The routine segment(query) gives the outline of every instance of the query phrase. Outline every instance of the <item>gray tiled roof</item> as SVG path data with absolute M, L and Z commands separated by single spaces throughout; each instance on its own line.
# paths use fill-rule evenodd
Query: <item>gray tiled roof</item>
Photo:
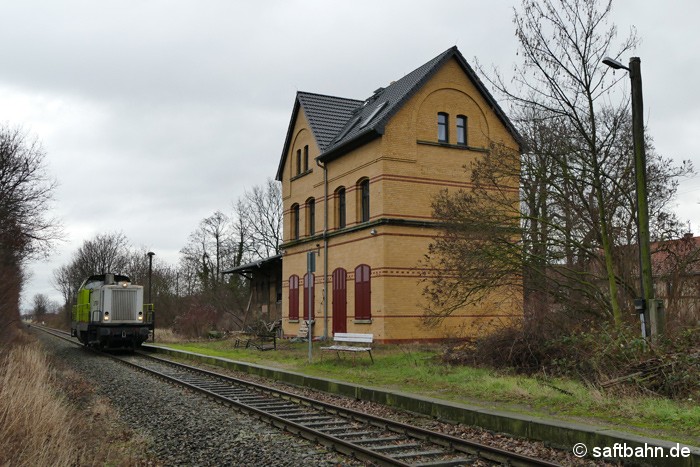
M 400 79 L 392 83 L 384 89 L 379 90 L 372 96 L 364 101 L 364 105 L 357 108 L 354 116 L 359 116 L 359 121 L 355 118 L 350 119 L 329 146 L 320 154 L 322 159 L 356 138 L 372 133 L 382 134 L 384 126 L 390 117 L 394 115 L 402 105 L 432 74 L 436 67 L 446 56 L 452 52 L 454 48 L 449 49 Z M 377 114 L 372 113 L 383 105 Z
M 311 127 L 312 131 L 322 153 L 331 141 L 336 137 L 353 114 L 354 110 L 362 104 L 362 101 L 356 100 L 304 92 L 297 92 L 297 98 L 303 109 Z
M 452 58 L 456 60 L 516 140 L 520 140 L 519 134 L 492 96 L 456 47 L 454 46 L 434 58 L 385 88 L 378 89 L 372 96 L 362 101 L 302 92 L 297 93 L 293 112 L 276 178 L 280 181 L 291 138 L 291 132 L 300 106 L 303 108 L 321 152 L 317 159 L 323 162 L 331 160 L 364 143 L 383 134 L 385 125 L 389 120 L 416 91 L 421 88 L 446 61 Z

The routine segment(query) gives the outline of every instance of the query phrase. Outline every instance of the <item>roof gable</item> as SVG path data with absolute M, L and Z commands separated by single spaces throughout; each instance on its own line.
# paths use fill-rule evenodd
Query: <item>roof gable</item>
M 298 92 L 276 179 L 281 180 L 282 173 L 291 138 L 291 134 L 300 104 L 304 109 L 321 152 L 317 159 L 326 162 L 340 156 L 357 147 L 383 134 L 386 124 L 419 89 L 449 60 L 454 58 L 500 120 L 519 144 L 521 140 L 520 135 L 493 97 L 457 48 L 453 46 L 431 60 L 384 88 L 377 89 L 372 96 L 363 101 Z
M 303 92 L 298 92 L 297 97 L 305 113 L 319 147 L 322 152 L 342 129 L 357 107 L 362 104 L 363 101 Z
M 294 128 L 298 117 L 299 110 L 303 109 L 315 140 L 322 153 L 347 122 L 357 107 L 361 105 L 362 101 L 358 100 L 325 95 L 298 91 L 296 97 L 277 173 L 276 179 L 280 181 L 293 135 Z

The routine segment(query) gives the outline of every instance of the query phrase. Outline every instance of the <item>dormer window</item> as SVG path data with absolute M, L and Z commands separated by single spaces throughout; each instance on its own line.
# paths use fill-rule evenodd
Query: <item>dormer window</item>
M 447 113 L 441 112 L 438 115 L 438 142 L 447 143 L 448 141 L 448 133 L 449 117 Z
M 458 115 L 456 119 L 457 135 L 457 145 L 467 145 L 467 117 L 463 115 Z

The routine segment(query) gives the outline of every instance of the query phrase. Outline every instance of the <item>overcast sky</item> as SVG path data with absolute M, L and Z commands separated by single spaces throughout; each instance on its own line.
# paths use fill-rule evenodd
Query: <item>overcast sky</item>
M 350 1 L 294 1 L 166 0 L 132 1 L 0 0 L 0 122 L 21 126 L 42 140 L 50 174 L 58 180 L 54 213 L 63 222 L 67 236 L 48 261 L 30 263 L 31 278 L 24 289 L 25 307 L 36 293 L 43 293 L 58 301 L 61 295 L 51 286 L 52 271 L 67 262 L 83 241 L 99 233 L 123 232 L 134 246 L 155 251 L 157 260 L 176 264 L 179 252 L 200 220 L 219 210 L 230 214 L 232 203 L 247 189 L 275 175 L 297 90 L 363 99 L 455 44 L 471 64 L 493 65 L 507 73 L 518 59 L 511 14 L 516 0 Z M 696 25 L 700 4 L 692 0 L 647 1 L 616 0 L 612 18 L 622 39 L 634 25 L 642 42 L 633 55 L 642 57 L 645 121 L 659 153 L 678 159 L 691 159 L 700 169 L 700 99 L 695 88 L 700 74 L 700 34 Z M 700 178 L 682 181 L 676 213 L 700 234 Z

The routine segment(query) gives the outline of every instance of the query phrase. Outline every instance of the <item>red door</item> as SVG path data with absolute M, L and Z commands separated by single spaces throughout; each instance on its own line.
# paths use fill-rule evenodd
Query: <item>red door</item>
M 337 268 L 332 274 L 332 289 L 333 293 L 332 298 L 332 333 L 343 333 L 347 332 L 347 293 L 346 288 L 347 272 L 342 268 Z

